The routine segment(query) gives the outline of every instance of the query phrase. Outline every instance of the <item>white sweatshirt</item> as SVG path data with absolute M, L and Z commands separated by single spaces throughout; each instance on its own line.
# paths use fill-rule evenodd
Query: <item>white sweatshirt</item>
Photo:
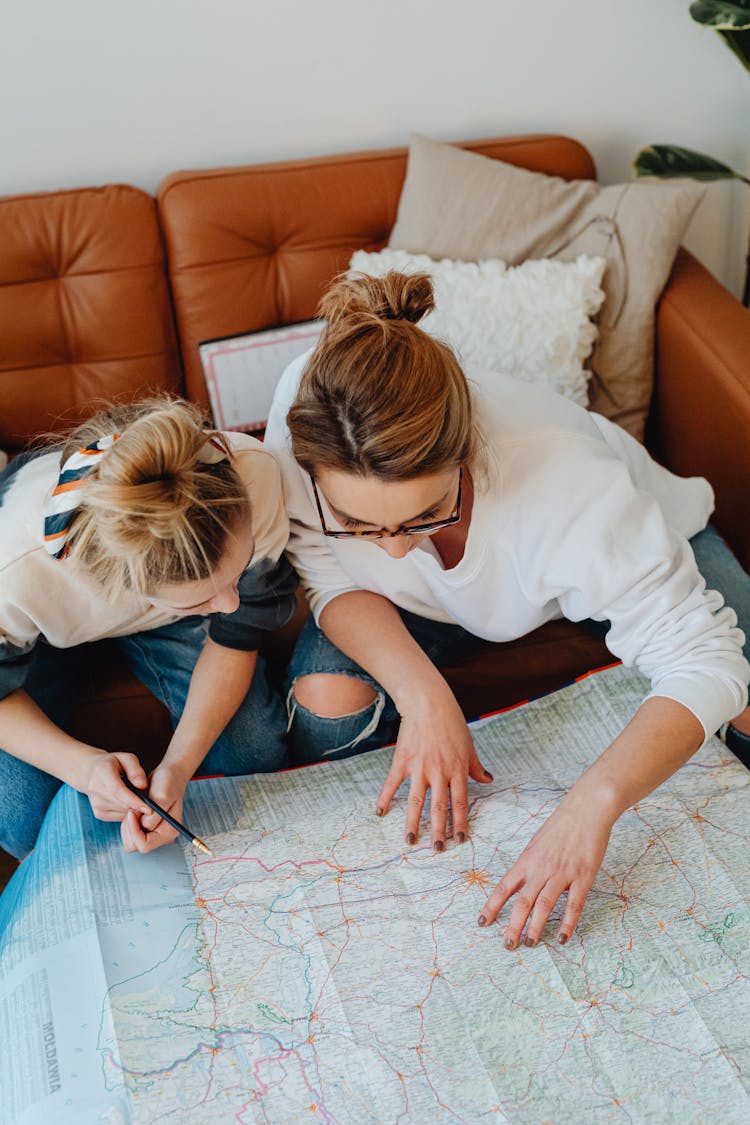
M 653 461 L 645 449 L 620 428 L 556 395 L 493 375 L 490 393 L 477 391 L 478 414 L 496 469 L 486 487 L 476 484 L 464 555 L 456 566 L 445 569 L 429 537 L 403 558 L 393 559 L 375 544 L 360 540 L 339 540 L 323 537 L 309 477 L 294 461 L 286 422 L 309 352 L 286 368 L 275 395 L 264 441 L 281 463 L 291 535 L 287 551 L 304 584 L 316 620 L 327 603 L 347 591 L 365 590 L 379 593 L 400 607 L 433 620 L 456 623 L 477 636 L 492 641 L 511 641 L 554 619 L 610 621 L 606 644 L 626 666 L 635 666 L 652 681 L 652 693 L 684 704 L 701 721 L 707 736 L 745 707 L 750 669 L 742 653 L 744 635 L 736 626 L 736 617 L 717 592 L 706 590 L 687 539 L 705 527 L 714 504 L 711 486 L 702 478 L 680 479 Z M 491 386 L 480 372 L 471 381 Z

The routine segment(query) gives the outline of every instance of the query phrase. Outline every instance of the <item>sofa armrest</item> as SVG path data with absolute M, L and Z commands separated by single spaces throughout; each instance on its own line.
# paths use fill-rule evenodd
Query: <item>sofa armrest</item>
M 684 476 L 702 475 L 710 481 L 717 495 L 714 522 L 748 571 L 750 566 L 750 313 L 690 253 L 681 249 L 657 313 L 655 397 L 649 422 L 650 446 L 662 462 L 673 471 Z

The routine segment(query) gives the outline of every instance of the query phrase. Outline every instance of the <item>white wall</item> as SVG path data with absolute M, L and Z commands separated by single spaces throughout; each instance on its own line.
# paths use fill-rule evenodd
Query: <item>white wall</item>
M 629 178 L 631 157 L 645 143 L 666 141 L 704 150 L 749 173 L 750 77 L 715 34 L 690 20 L 687 0 L 403 0 L 0 0 L 0 194 L 123 181 L 151 190 L 171 169 L 255 162 L 406 143 L 412 129 L 443 140 L 548 130 L 577 136 L 592 150 L 603 182 Z M 740 290 L 750 214 L 750 190 L 738 184 L 715 184 L 695 218 L 686 242 L 736 293 Z

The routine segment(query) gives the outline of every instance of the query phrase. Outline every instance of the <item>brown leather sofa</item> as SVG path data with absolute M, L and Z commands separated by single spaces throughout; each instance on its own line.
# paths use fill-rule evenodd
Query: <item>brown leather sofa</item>
M 78 422 L 102 399 L 132 399 L 159 388 L 182 392 L 195 401 L 208 403 L 197 347 L 200 341 L 309 318 L 329 280 L 346 265 L 353 250 L 382 248 L 394 223 L 407 152 L 399 149 L 259 166 L 175 173 L 162 182 L 156 200 L 132 187 L 118 186 L 0 199 L 0 446 L 12 454 L 41 432 Z M 690 254 L 681 251 L 658 311 L 656 392 L 648 428 L 649 447 L 675 472 L 708 476 L 717 494 L 716 523 L 747 568 L 750 564 L 750 537 L 745 500 L 750 484 L 750 315 Z M 516 643 L 488 646 L 480 655 L 446 670 L 468 717 L 551 690 L 612 659 L 602 642 L 581 626 L 556 621 Z M 77 701 L 75 732 L 97 744 L 152 753 L 164 746 L 171 730 L 165 712 L 115 659 L 104 644 Z M 594 177 L 593 158 L 578 142 L 562 137 L 536 136 L 474 141 L 465 148 L 567 179 Z M 298 622 L 269 642 L 276 660 L 284 660 Z

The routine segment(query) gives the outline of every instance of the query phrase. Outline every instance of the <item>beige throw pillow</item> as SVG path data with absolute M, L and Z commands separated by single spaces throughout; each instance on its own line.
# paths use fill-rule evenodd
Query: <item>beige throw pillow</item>
M 573 262 L 580 254 L 607 259 L 603 287 L 607 298 L 599 318 L 599 336 L 591 359 L 590 408 L 617 422 L 641 441 L 653 387 L 654 312 L 686 227 L 706 188 L 691 181 L 663 182 L 647 180 L 605 187 L 591 181 L 569 181 L 520 168 L 416 135 L 411 142 L 406 179 L 388 246 L 431 256 L 473 260 L 500 257 L 512 266 L 528 258 L 555 258 Z

